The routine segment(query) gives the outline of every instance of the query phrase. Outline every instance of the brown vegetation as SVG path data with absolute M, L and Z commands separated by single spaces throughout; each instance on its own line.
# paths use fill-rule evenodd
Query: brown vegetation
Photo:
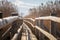
M 42 2 L 41 4 L 42 5 L 36 8 L 33 8 L 29 9 L 29 15 L 25 16 L 28 17 L 31 18 L 29 17 L 33 18 L 41 16 L 48 16 L 54 14 L 59 17 L 60 17 L 59 13 L 60 15 L 60 1 L 54 1 L 56 2 L 54 2 L 50 1 L 46 2 L 45 6 Z
M 4 13 L 3 14 L 3 17 L 6 17 L 11 16 L 11 13 L 16 12 L 17 12 L 17 10 L 15 6 L 16 5 L 14 5 L 10 2 L 7 1 L 7 0 L 4 0 L 0 1 L 0 12 Z

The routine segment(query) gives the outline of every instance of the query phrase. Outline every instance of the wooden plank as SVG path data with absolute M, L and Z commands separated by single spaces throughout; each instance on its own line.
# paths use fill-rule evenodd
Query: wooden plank
M 28 30 L 28 35 L 30 35 L 30 38 L 27 40 L 37 40 L 36 36 L 32 33 L 31 29 L 24 23 L 23 23 L 26 27 Z

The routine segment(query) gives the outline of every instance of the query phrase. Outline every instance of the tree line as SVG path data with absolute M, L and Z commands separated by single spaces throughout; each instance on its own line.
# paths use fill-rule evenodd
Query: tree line
M 15 5 L 10 2 L 6 0 L 1 0 L 0 3 L 0 12 L 5 13 L 3 14 L 8 13 L 10 16 L 11 14 L 11 13 L 15 12 L 13 13 L 18 13 L 18 11 Z
M 59 14 L 60 14 L 60 1 L 59 0 L 56 0 L 54 2 L 53 1 L 48 1 L 48 2 L 47 1 L 45 5 L 42 2 L 40 6 L 34 8 L 31 8 L 29 9 L 29 15 L 25 16 L 26 18 L 29 17 L 30 18 L 40 17 L 40 16 L 51 16 L 51 13 L 52 15 L 54 14 L 60 16 Z M 52 13 L 54 13 L 52 14 Z

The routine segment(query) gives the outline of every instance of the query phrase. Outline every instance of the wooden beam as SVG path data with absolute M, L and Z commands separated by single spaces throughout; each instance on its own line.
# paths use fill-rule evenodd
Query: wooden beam
M 60 17 L 50 16 L 46 16 L 42 17 L 34 18 L 37 20 L 49 20 L 60 23 Z
M 18 17 L 17 16 L 7 17 L 6 18 L 0 19 L 0 22 L 2 25 L 0 26 L 0 29 L 6 27 L 7 25 L 11 24 L 13 21 L 18 20 Z M 7 21 L 7 23 L 4 23 L 5 22 Z M 1 21 L 2 21 L 2 22 Z M 4 24 L 3 23 L 4 23 Z
M 32 23 L 28 22 L 28 23 L 32 25 L 32 27 L 36 28 L 37 29 L 47 37 L 51 40 L 57 40 L 54 36 L 41 28 L 37 26 L 34 26 Z
M 17 32 L 13 37 L 11 40 L 18 40 L 18 37 L 22 29 L 22 26 L 20 26 L 20 27 L 17 31 Z

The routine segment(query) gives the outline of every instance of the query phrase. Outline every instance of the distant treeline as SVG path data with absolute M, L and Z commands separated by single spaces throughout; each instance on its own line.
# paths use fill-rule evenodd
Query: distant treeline
M 53 13 L 58 16 L 60 16 L 60 1 L 56 0 L 57 1 L 52 2 L 54 1 L 50 1 L 46 2 L 45 6 L 42 2 L 41 5 L 38 7 L 37 7 L 29 9 L 29 15 L 28 15 L 24 17 L 28 18 L 26 17 L 33 18 L 41 16 L 50 16 L 52 14 L 53 16 L 52 12 Z

